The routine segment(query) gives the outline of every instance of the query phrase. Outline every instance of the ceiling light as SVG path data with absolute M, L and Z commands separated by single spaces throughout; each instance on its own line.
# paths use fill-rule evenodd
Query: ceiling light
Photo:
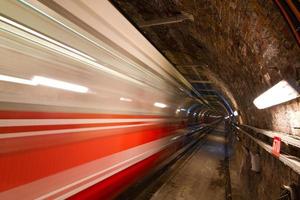
M 4 75 L 0 75 L 0 81 L 3 81 L 16 83 L 21 84 L 31 85 L 35 85 L 37 84 L 31 81 L 33 80 L 29 80 L 15 77 L 11 76 Z
M 32 80 L 32 82 L 36 84 L 37 85 L 41 85 L 55 88 L 67 90 L 75 92 L 84 93 L 86 93 L 88 90 L 88 88 L 80 85 L 75 84 L 62 81 L 57 80 L 44 77 L 40 76 L 34 76 Z
M 256 98 L 253 102 L 258 109 L 263 109 L 269 107 L 286 102 L 296 98 L 299 97 L 299 94 L 297 90 L 290 85 L 287 81 L 283 80 L 282 80 L 271 88 Z
M 166 108 L 168 106 L 166 104 L 158 102 L 155 102 L 154 105 L 156 107 L 162 108 Z
M 238 116 L 238 111 L 234 111 L 233 114 L 234 116 Z

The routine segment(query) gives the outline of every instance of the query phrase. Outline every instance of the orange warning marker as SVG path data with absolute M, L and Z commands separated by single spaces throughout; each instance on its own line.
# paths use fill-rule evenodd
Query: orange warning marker
M 280 137 L 274 137 L 273 142 L 272 150 L 272 154 L 278 157 L 279 157 L 280 153 L 281 139 Z

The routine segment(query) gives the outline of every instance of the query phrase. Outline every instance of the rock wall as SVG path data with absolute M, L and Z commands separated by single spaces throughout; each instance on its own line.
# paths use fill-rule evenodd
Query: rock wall
M 230 0 L 226 1 L 214 0 L 137 0 L 126 1 L 118 0 L 111 0 L 130 20 L 138 26 L 140 22 L 171 17 L 186 13 L 192 15 L 194 20 L 188 20 L 178 23 L 140 28 L 141 32 L 180 70 L 186 78 L 191 79 L 195 78 L 195 71 L 180 67 L 192 64 L 198 65 L 197 69 L 200 74 L 208 78 L 217 76 L 218 82 L 213 84 L 218 88 L 223 88 L 223 94 L 231 93 L 235 100 L 237 107 L 240 111 L 243 122 L 261 128 L 271 129 L 296 134 L 300 134 L 297 130 L 293 129 L 295 118 L 300 117 L 290 113 L 300 109 L 299 101 L 295 100 L 287 104 L 268 109 L 259 110 L 253 105 L 253 101 L 256 97 L 276 83 L 285 78 L 300 79 L 300 49 L 286 22 L 274 2 L 269 0 Z M 228 91 L 224 91 L 224 84 Z M 226 96 L 229 100 L 233 98 Z

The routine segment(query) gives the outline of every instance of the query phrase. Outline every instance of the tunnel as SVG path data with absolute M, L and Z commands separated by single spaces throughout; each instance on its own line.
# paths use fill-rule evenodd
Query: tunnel
M 300 200 L 300 4 L 299 0 L 125 0 L 0 0 L 0 200 L 65 199 L 170 200 Z

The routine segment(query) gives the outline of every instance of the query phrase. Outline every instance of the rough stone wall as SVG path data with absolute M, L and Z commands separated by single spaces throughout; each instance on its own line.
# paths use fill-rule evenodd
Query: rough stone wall
M 136 24 L 144 21 L 175 16 L 184 13 L 193 14 L 194 21 L 187 20 L 180 23 L 149 27 L 140 29 L 145 35 L 173 64 L 178 66 L 182 65 L 195 64 L 199 65 L 198 70 L 204 72 L 208 78 L 210 72 L 213 77 L 218 77 L 219 89 L 223 82 L 234 98 L 242 116 L 243 122 L 260 128 L 272 129 L 296 134 L 300 134 L 293 128 L 299 115 L 291 113 L 300 109 L 299 99 L 289 103 L 262 110 L 258 110 L 252 103 L 257 96 L 284 78 L 292 78 L 298 80 L 300 75 L 300 49 L 289 28 L 275 4 L 270 0 L 230 0 L 226 1 L 216 0 L 134 0 L 128 1 L 110 0 L 119 8 Z M 194 77 L 194 71 L 184 74 L 187 78 Z M 224 94 L 229 93 L 223 90 Z

